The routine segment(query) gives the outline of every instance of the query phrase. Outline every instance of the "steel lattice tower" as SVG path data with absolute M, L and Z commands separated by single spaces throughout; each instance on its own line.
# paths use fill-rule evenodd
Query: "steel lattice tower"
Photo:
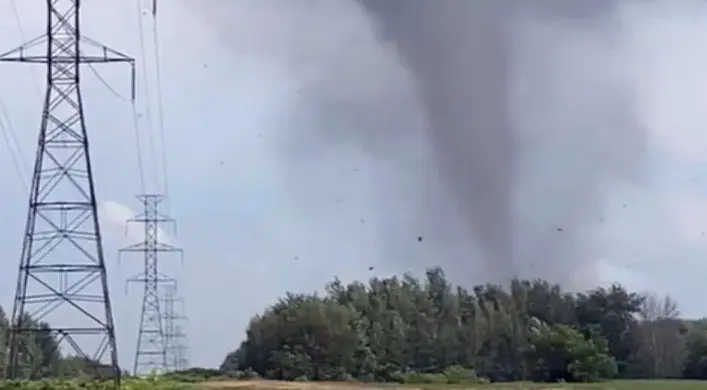
M 160 285 L 176 285 L 175 279 L 164 276 L 159 272 L 158 259 L 160 253 L 183 253 L 182 249 L 163 242 L 159 241 L 160 224 L 175 223 L 173 219 L 159 212 L 159 205 L 165 197 L 161 195 L 145 194 L 136 196 L 144 205 L 144 211 L 127 222 L 144 224 L 144 240 L 119 250 L 123 253 L 128 252 L 141 253 L 144 261 L 144 269 L 142 273 L 132 278 L 128 279 L 128 283 L 133 282 L 144 285 L 140 325 L 137 341 L 133 372 L 135 374 L 158 370 L 166 371 L 168 367 L 167 362 L 167 354 L 160 302 Z
M 175 325 L 175 337 L 178 341 L 175 346 L 175 353 L 177 366 L 177 370 L 185 370 L 189 368 L 189 349 L 187 345 L 187 336 L 183 329 L 183 327 L 179 325 Z
M 23 339 L 31 334 L 55 337 L 61 350 L 54 353 L 64 352 L 62 345 L 68 344 L 76 355 L 92 363 L 100 363 L 111 370 L 117 387 L 120 383 L 120 373 L 111 304 L 106 273 L 86 126 L 82 102 L 80 69 L 82 64 L 118 62 L 129 63 L 134 70 L 134 59 L 81 35 L 79 0 L 46 0 L 47 21 L 45 34 L 1 55 L 0 62 L 46 64 L 46 89 L 30 196 L 14 304 L 11 320 L 14 325 L 9 333 L 6 373 L 9 378 L 36 377 L 46 374 L 34 370 L 42 358 L 23 348 Z M 48 322 L 49 328 L 38 325 L 39 321 Z M 38 47 L 37 53 L 32 54 L 30 49 Z M 96 54 L 90 54 L 91 46 Z M 40 46 L 47 45 L 44 52 Z
M 188 365 L 187 352 L 184 342 L 187 337 L 182 327 L 178 323 L 187 321 L 187 317 L 184 314 L 184 301 L 176 297 L 177 291 L 176 284 L 166 288 L 164 292 L 164 297 L 163 301 L 165 326 L 165 336 L 167 355 L 167 361 L 168 369 L 177 371 L 186 369 Z M 180 307 L 178 312 L 176 307 L 178 303 Z

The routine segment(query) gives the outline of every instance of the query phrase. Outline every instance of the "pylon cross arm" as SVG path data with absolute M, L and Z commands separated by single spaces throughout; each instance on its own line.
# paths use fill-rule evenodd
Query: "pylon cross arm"
M 48 58 L 46 53 L 32 53 L 31 49 L 44 44 L 48 44 L 48 36 L 42 35 L 0 55 L 0 62 L 20 62 L 46 64 L 51 62 L 54 63 L 73 63 L 77 61 L 76 55 L 54 55 Z M 78 41 L 98 49 L 98 53 L 90 55 L 82 52 L 78 60 L 82 63 L 127 63 L 134 65 L 135 59 L 116 50 L 110 48 L 88 37 L 81 36 Z

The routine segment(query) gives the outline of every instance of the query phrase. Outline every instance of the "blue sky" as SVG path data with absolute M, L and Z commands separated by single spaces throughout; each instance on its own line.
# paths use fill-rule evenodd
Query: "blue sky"
M 433 191 L 436 183 L 427 167 L 428 156 L 421 133 L 413 131 L 382 157 L 375 150 L 389 145 L 360 145 L 345 138 L 346 131 L 362 124 L 423 128 L 424 121 L 407 74 L 391 49 L 379 46 L 369 20 L 349 1 L 306 2 L 246 1 L 197 6 L 191 1 L 162 2 L 160 11 L 170 199 L 170 211 L 180 224 L 178 238 L 169 238 L 186 250 L 186 265 L 181 269 L 176 262 L 164 264 L 165 271 L 180 275 L 182 295 L 186 298 L 193 365 L 215 366 L 241 340 L 247 320 L 287 290 L 304 291 L 320 288 L 336 274 L 345 280 L 370 277 L 369 266 L 379 275 L 421 270 L 441 262 L 450 265 L 453 279 L 461 279 L 476 266 L 458 264 L 469 259 L 468 237 L 425 230 L 409 218 L 421 205 L 408 198 L 411 191 Z M 606 183 L 597 219 L 584 221 L 592 269 L 579 270 L 605 283 L 616 280 L 638 289 L 674 295 L 687 316 L 703 316 L 707 309 L 700 295 L 707 242 L 701 231 L 707 229 L 707 109 L 707 28 L 705 6 L 695 2 L 656 2 L 651 5 L 622 7 L 614 17 L 623 29 L 615 46 L 608 46 L 594 29 L 557 24 L 529 30 L 527 45 L 548 36 L 560 37 L 549 61 L 575 70 L 563 73 L 551 67 L 524 81 L 543 91 L 542 80 L 563 80 L 557 95 L 540 107 L 538 126 L 518 131 L 531 131 L 567 118 L 558 101 L 572 101 L 582 86 L 600 94 L 602 85 L 620 79 L 636 94 L 632 113 L 646 129 L 648 154 L 639 179 Z M 86 75 L 87 112 L 122 363 L 131 365 L 139 311 L 137 291 L 124 295 L 124 279 L 140 270 L 137 263 L 117 262 L 117 248 L 140 235 L 133 229 L 126 238 L 122 221 L 139 207 L 133 197 L 139 188 L 130 105 L 111 95 L 94 77 Z M 579 130 L 570 125 L 564 138 L 554 133 L 531 133 L 544 147 L 527 151 L 531 162 L 544 170 L 548 186 L 533 187 L 539 198 L 525 197 L 523 213 L 540 226 L 550 226 L 564 178 L 613 154 L 611 141 L 586 150 L 571 137 Z M 5 208 L 0 228 L 0 253 L 5 263 L 0 274 L 0 304 L 11 305 L 25 216 L 26 192 L 12 165 L 8 146 L 0 141 L 0 176 L 6 188 L 0 195 Z M 32 159 L 41 106 L 38 91 L 27 68 L 3 64 L 0 81 L 0 98 L 8 107 L 24 160 Z M 99 4 L 84 3 L 84 33 L 110 46 L 139 58 L 135 3 L 115 0 Z M 38 34 L 43 26 L 42 0 L 16 1 L 27 38 Z M 22 41 L 8 1 L 0 4 L 0 46 L 10 49 Z M 118 90 L 128 94 L 128 73 L 124 67 L 101 67 L 102 75 Z M 315 140 L 322 127 L 345 135 L 334 145 Z M 574 105 L 573 119 L 595 116 L 595 108 Z M 456 259 L 438 259 L 442 247 Z M 428 239 L 421 246 L 415 239 L 420 230 Z M 589 75 L 590 82 L 579 80 L 576 75 Z M 316 11 L 303 5 L 317 3 Z

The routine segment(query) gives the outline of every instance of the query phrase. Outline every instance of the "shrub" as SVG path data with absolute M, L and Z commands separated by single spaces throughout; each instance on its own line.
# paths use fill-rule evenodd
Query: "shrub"
M 555 382 L 562 380 L 569 382 L 594 382 L 613 377 L 617 371 L 615 359 L 608 353 L 608 345 L 605 339 L 596 336 L 587 340 L 581 332 L 564 325 L 542 326 L 534 332 L 529 352 L 529 360 L 534 363 L 533 370 L 533 377 L 534 381 Z
M 82 389 L 105 390 L 113 390 L 113 381 L 101 381 L 79 380 L 73 380 L 49 380 L 27 381 L 16 381 L 0 382 L 0 389 L 7 390 L 78 390 Z M 129 390 L 185 390 L 194 388 L 192 385 L 167 379 L 150 377 L 151 378 L 127 378 L 123 380 L 121 384 L 122 389 Z
M 442 373 L 446 379 L 446 384 L 475 384 L 479 383 L 479 379 L 476 374 L 475 370 L 465 368 L 461 366 L 456 365 L 446 368 Z

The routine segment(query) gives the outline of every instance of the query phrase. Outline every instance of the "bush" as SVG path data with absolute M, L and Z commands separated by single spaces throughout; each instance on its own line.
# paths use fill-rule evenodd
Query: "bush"
M 446 384 L 475 384 L 479 383 L 479 379 L 476 374 L 475 370 L 465 368 L 457 365 L 446 368 L 443 372 L 443 375 L 446 379 Z
M 461 367 L 451 367 L 449 371 L 446 370 L 442 373 L 422 373 L 413 371 L 403 372 L 397 372 L 392 374 L 390 380 L 393 382 L 404 384 L 446 384 L 477 383 L 476 379 L 470 380 L 465 379 L 470 377 L 470 372 L 475 379 L 476 377 L 474 373 Z
M 0 389 L 7 390 L 76 390 L 82 389 L 105 390 L 113 390 L 113 381 L 94 381 L 72 380 L 39 380 L 37 381 L 16 381 L 0 382 Z M 151 378 L 127 378 L 122 381 L 122 389 L 129 390 L 182 390 L 193 389 L 194 387 L 188 384 L 166 379 L 150 377 Z
M 239 377 L 237 378 L 246 379 L 260 379 L 260 377 L 258 373 L 251 368 L 249 367 L 245 369 L 245 370 L 241 372 Z
M 410 384 L 439 384 L 446 383 L 446 379 L 443 374 L 425 373 L 412 372 L 407 374 L 405 378 L 405 383 Z
M 594 337 L 587 340 L 581 332 L 564 325 L 542 326 L 534 332 L 529 352 L 529 359 L 533 364 L 533 380 L 540 382 L 556 382 L 560 380 L 570 382 L 594 382 L 613 377 L 617 371 L 615 359 L 609 354 L 607 341 L 600 337 Z

